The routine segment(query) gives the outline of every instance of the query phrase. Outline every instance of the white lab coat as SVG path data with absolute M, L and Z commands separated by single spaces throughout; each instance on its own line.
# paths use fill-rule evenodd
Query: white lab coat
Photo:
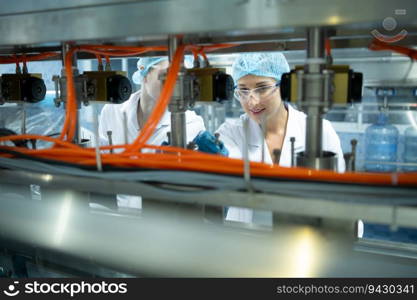
M 264 162 L 270 164 L 274 163 L 273 162 L 261 129 L 258 123 L 252 120 L 247 114 L 242 114 L 239 119 L 227 121 L 219 127 L 217 131 L 220 135 L 220 139 L 225 145 L 229 151 L 229 157 L 234 158 L 242 159 L 245 139 L 243 123 L 249 119 L 248 149 L 249 157 L 249 161 L 262 162 L 262 143 L 264 143 Z M 286 104 L 288 111 L 288 118 L 286 131 L 279 161 L 279 166 L 291 167 L 291 145 L 290 138 L 295 137 L 294 149 L 296 154 L 297 153 L 305 150 L 306 116 L 303 112 L 294 109 L 291 105 Z M 323 141 L 322 139 L 323 150 L 332 152 L 337 154 L 338 160 L 338 172 L 344 172 L 345 166 L 340 140 L 337 134 L 331 124 L 328 120 L 323 120 Z M 253 218 L 253 209 L 230 207 L 225 220 L 244 222 L 252 222 Z
M 112 131 L 112 145 L 125 144 L 125 136 L 123 130 L 123 115 L 126 114 L 127 124 L 127 138 L 129 143 L 132 143 L 140 133 L 137 116 L 137 107 L 140 97 L 140 90 L 131 95 L 127 101 L 121 104 L 106 104 L 102 109 L 99 120 L 99 131 L 100 143 L 107 146 L 109 143 L 107 131 Z M 171 121 L 170 114 L 167 110 L 156 127 L 154 133 L 149 139 L 147 143 L 154 145 L 160 145 L 167 140 L 167 132 L 171 131 Z M 198 133 L 205 130 L 203 119 L 192 111 L 186 111 L 186 123 L 187 143 L 193 140 Z M 141 198 L 136 196 L 124 195 L 117 195 L 118 207 L 142 208 Z M 152 152 L 152 150 L 145 149 L 143 152 Z

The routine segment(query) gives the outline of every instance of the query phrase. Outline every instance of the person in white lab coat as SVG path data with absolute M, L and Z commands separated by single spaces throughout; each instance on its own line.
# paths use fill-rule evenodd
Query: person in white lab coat
M 274 149 L 281 150 L 280 156 L 276 159 L 281 166 L 291 167 L 291 138 L 295 137 L 295 153 L 305 151 L 306 115 L 302 112 L 297 110 L 289 104 L 282 101 L 279 87 L 282 74 L 290 71 L 289 66 L 283 54 L 278 52 L 268 53 L 249 53 L 241 54 L 235 61 L 232 67 L 232 74 L 235 84 L 235 96 L 240 102 L 245 112 L 239 119 L 228 121 L 221 125 L 217 131 L 220 135 L 220 139 L 229 151 L 229 157 L 243 159 L 246 136 L 247 138 L 249 161 L 263 162 L 273 164 Z M 322 142 L 323 150 L 336 153 L 338 158 L 338 172 L 344 172 L 345 164 L 339 138 L 329 121 L 323 119 L 323 138 Z M 253 210 L 244 208 L 230 207 L 225 220 L 245 222 L 253 222 Z M 245 135 L 245 125 L 247 130 Z
M 109 144 L 109 131 L 113 145 L 121 144 L 125 144 L 125 139 L 130 143 L 134 141 L 138 135 L 151 114 L 161 91 L 162 83 L 158 76 L 167 71 L 169 65 L 167 57 L 147 57 L 139 59 L 138 64 L 138 70 L 134 74 L 132 79 L 136 84 L 140 84 L 141 88 L 137 92 L 133 93 L 127 101 L 121 104 L 106 104 L 102 109 L 99 120 L 99 132 L 100 142 L 103 146 Z M 171 131 L 171 122 L 170 113 L 166 111 L 147 143 L 154 145 L 160 145 L 164 142 L 168 142 L 167 133 Z M 186 133 L 187 143 L 193 140 L 198 133 L 205 130 L 203 119 L 192 111 L 186 111 Z M 142 208 L 140 196 L 117 195 L 117 199 L 118 207 Z M 126 119 L 127 131 L 125 134 L 124 125 Z M 150 152 L 151 150 L 144 150 Z

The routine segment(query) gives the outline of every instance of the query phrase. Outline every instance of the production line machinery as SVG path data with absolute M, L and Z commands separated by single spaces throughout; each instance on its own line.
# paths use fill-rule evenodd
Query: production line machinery
M 319 1 L 313 5 L 307 1 L 188 1 L 91 1 L 87 6 L 77 1 L 59 5 L 52 1 L 44 3 L 45 7 L 17 6 L 3 7 L 0 25 L 19 24 L 0 37 L 0 50 L 3 55 L 55 52 L 62 55 L 64 70 L 56 78 L 56 104 L 64 103 L 70 121 L 80 106 L 94 100 L 120 104 L 128 98 L 132 89 L 125 75 L 99 65 L 98 70 L 77 74 L 75 58 L 95 58 L 93 50 L 103 57 L 124 48 L 158 47 L 140 55 L 168 55 L 172 64 L 178 67 L 176 74 L 169 73 L 162 78 L 171 87 L 172 95 L 166 105 L 171 114 L 171 146 L 185 148 L 185 112 L 197 101 L 216 102 L 231 99 L 233 84 L 225 69 L 207 65 L 184 69 L 177 57 L 181 51 L 196 51 L 227 42 L 234 46 L 214 49 L 213 53 L 307 49 L 305 65 L 297 67 L 284 77 L 283 96 L 291 102 L 296 99 L 307 115 L 306 151 L 294 158 L 294 166 L 310 168 L 266 168 L 246 161 L 239 163 L 227 174 L 210 170 L 206 164 L 200 171 L 183 169 L 187 158 L 177 151 L 178 163 L 169 170 L 141 167 L 129 170 L 105 164 L 99 167 L 99 160 L 85 168 L 30 157 L 30 151 L 18 154 L 12 149 L 0 158 L 0 226 L 3 276 L 35 276 L 28 266 L 35 266 L 37 270 L 51 270 L 62 276 L 288 276 L 374 276 L 417 277 L 417 246 L 413 244 L 357 240 L 357 220 L 390 225 L 392 230 L 402 227 L 417 228 L 417 182 L 415 174 L 340 174 L 334 173 L 335 154 L 322 152 L 321 143 L 323 114 L 331 108 L 334 96 L 344 103 L 361 99 L 362 75 L 345 67 L 332 66 L 325 54 L 326 39 L 330 39 L 336 48 L 363 47 L 373 38 L 369 29 L 398 8 L 407 9 L 407 14 L 401 22 L 409 34 L 402 42 L 404 46 L 415 46 L 416 21 L 412 18 L 416 9 L 413 1 L 386 2 L 370 1 Z M 40 78 L 26 71 L 1 78 L 1 95 L 4 102 L 19 100 L 31 102 L 44 97 Z M 225 221 L 223 207 L 237 206 L 273 212 L 273 225 L 241 224 Z M 117 209 L 115 194 L 141 195 L 144 204 L 142 211 Z M 78 126 L 69 122 L 66 142 L 80 143 Z M 124 20 L 141 20 L 137 26 L 128 26 Z M 93 26 L 88 31 L 77 27 L 87 23 Z M 97 145 L 90 153 L 101 155 Z M 260 22 L 246 22 L 242 15 Z M 68 85 L 68 75 L 72 76 L 73 86 Z M 10 97 L 12 91 L 20 91 L 16 96 Z M 226 169 L 231 162 L 222 161 Z M 65 54 L 79 51 L 71 57 Z

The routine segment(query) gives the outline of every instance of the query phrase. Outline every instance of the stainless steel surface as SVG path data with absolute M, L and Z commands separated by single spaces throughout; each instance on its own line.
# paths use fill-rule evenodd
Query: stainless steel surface
M 186 98 L 185 86 L 186 82 L 184 77 L 186 74 L 181 70 L 178 76 L 174 91 L 167 109 L 171 112 L 171 145 L 177 147 L 186 148 L 187 144 L 186 125 L 186 117 L 185 113 L 188 106 L 188 102 Z M 174 36 L 170 36 L 168 40 L 168 46 L 169 60 L 172 61 L 173 57 L 178 46 L 182 43 L 182 38 Z
M 186 117 L 185 112 L 172 112 L 171 115 L 171 144 L 172 146 L 185 148 L 186 146 Z
M 356 169 L 356 165 L 355 167 L 356 161 L 356 155 L 357 141 L 356 139 L 352 139 L 351 142 L 351 154 L 352 152 L 351 161 L 351 171 L 353 171 L 353 173 Z
M 306 158 L 310 158 L 313 160 L 318 157 L 318 158 L 322 157 L 322 120 L 322 115 L 319 111 L 319 107 L 315 107 L 307 109 L 306 128 Z M 296 164 L 299 166 L 301 165 Z
M 178 46 L 181 42 L 181 40 L 177 37 L 173 36 L 169 36 L 168 39 L 168 53 L 169 61 L 172 62 L 175 52 Z
M 93 123 L 94 137 L 95 153 L 96 157 L 96 161 L 97 171 L 101 171 L 103 170 L 101 156 L 100 146 L 99 127 L 98 113 L 95 111 L 93 111 Z M 111 134 L 110 137 L 111 139 Z
M 21 105 L 22 105 L 22 112 L 21 129 L 21 134 L 26 134 L 26 120 L 27 118 L 26 113 L 26 109 L 25 107 L 26 105 L 24 101 Z
M 299 102 L 302 108 L 307 114 L 306 122 L 305 151 L 302 157 L 297 158 L 297 166 L 301 166 L 319 168 L 334 169 L 333 160 L 323 156 L 322 146 L 323 126 L 322 115 L 330 105 L 332 97 L 330 81 L 331 73 L 324 70 L 326 65 L 324 45 L 325 46 L 326 33 L 325 29 L 316 27 L 307 28 L 307 59 L 304 67 L 304 71 L 297 71 L 298 80 Z
M 412 189 L 406 193 L 400 188 L 392 188 L 388 190 L 383 187 L 374 187 L 358 186 L 348 187 L 350 198 L 346 199 L 347 191 L 342 193 L 344 201 L 333 201 L 331 194 L 327 191 L 326 185 L 320 185 L 320 189 L 323 190 L 322 197 L 314 197 L 282 195 L 282 187 L 277 189 L 276 193 L 267 192 L 261 193 L 250 193 L 222 190 L 214 190 L 206 193 L 200 190 L 181 193 L 174 189 L 167 190 L 140 182 L 83 177 L 77 176 L 42 174 L 24 171 L 0 170 L 0 174 L 3 184 L 13 184 L 18 183 L 22 185 L 35 184 L 45 188 L 64 189 L 85 192 L 98 192 L 108 194 L 119 194 L 140 195 L 145 198 L 171 202 L 212 205 L 217 206 L 235 206 L 303 216 L 330 218 L 345 220 L 362 220 L 372 222 L 417 228 L 417 208 L 415 204 L 415 194 Z M 405 198 L 411 200 L 414 204 L 402 205 L 394 200 Z M 374 196 L 376 189 L 381 190 L 387 199 L 382 196 Z M 369 201 L 355 202 L 358 198 L 369 198 Z M 297 187 L 302 188 L 298 182 Z M 286 186 L 291 186 L 289 181 Z
M 111 147 L 113 145 L 112 136 L 112 131 L 110 130 L 108 131 L 107 132 L 108 142 Z M 114 152 L 113 149 L 110 149 L 110 153 L 113 153 Z
M 410 258 L 416 260 L 417 258 L 417 245 L 408 243 L 403 243 L 378 240 L 365 239 L 361 239 L 356 242 L 354 246 L 355 250 L 363 252 L 393 256 L 399 257 Z
M 305 67 L 306 73 L 320 73 L 324 66 L 323 61 L 321 62 L 319 61 L 324 59 L 325 55 L 325 43 L 326 33 L 324 29 L 317 27 L 307 28 L 307 61 Z
M 171 34 L 188 33 L 227 32 L 230 36 L 271 31 L 276 33 L 296 27 L 319 26 L 331 26 L 351 28 L 363 28 L 371 30 L 380 26 L 384 18 L 393 16 L 395 9 L 404 9 L 408 12 L 396 21 L 401 25 L 407 25 L 415 28 L 417 22 L 414 17 L 417 11 L 414 0 L 388 1 L 372 0 L 368 1 L 324 0 L 311 1 L 305 0 L 279 1 L 261 0 L 263 1 L 219 0 L 208 1 L 202 0 L 141 1 L 95 1 L 91 0 L 85 3 L 80 1 L 68 3 L 49 1 L 43 1 L 35 5 L 29 1 L 1 4 L 0 27 L 0 45 L 16 45 L 55 42 L 112 39 L 126 40 L 131 39 L 138 41 L 148 38 Z
M 249 137 L 249 118 L 245 118 L 243 122 L 244 141 L 243 146 L 243 151 L 242 155 L 243 163 L 244 170 L 243 171 L 244 179 L 248 192 L 253 192 L 253 188 L 250 180 L 251 180 L 250 168 L 249 153 L 249 143 L 248 145 Z
M 332 40 L 334 48 L 366 47 L 371 37 L 371 30 L 380 27 L 384 18 L 393 16 L 395 9 L 406 9 L 407 14 L 397 18 L 398 24 L 408 30 L 410 35 L 400 43 L 416 46 L 417 8 L 414 0 L 391 1 L 335 0 L 243 0 L 168 0 L 164 1 L 114 0 L 96 0 L 61 2 L 47 0 L 37 3 L 27 0 L 12 3 L 0 2 L 0 53 L 18 53 L 17 49 L 54 48 L 67 41 L 150 45 L 165 44 L 168 37 L 178 34 L 185 34 L 185 42 L 240 42 L 240 47 L 217 51 L 222 52 L 304 49 L 306 43 L 305 28 L 314 28 L 308 32 L 308 58 L 323 58 L 323 33 L 317 26 L 329 26 L 336 30 Z M 173 222 L 165 216 L 153 215 L 148 219 L 141 219 L 119 212 L 94 213 L 76 210 L 72 198 L 58 199 L 53 207 L 44 207 L 36 203 L 1 196 L 0 221 L 2 235 L 25 242 L 30 241 L 49 250 L 94 258 L 97 263 L 136 273 L 158 274 L 258 276 L 299 276 L 304 274 L 290 272 L 283 265 L 286 259 L 296 265 L 298 257 L 294 257 L 294 248 L 277 249 L 276 245 L 289 245 L 294 236 L 284 230 L 278 231 L 279 240 L 271 236 L 262 238 L 253 234 L 253 227 L 240 227 L 236 232 L 227 226 L 213 230 L 185 219 L 183 223 Z M 371 196 L 372 192 L 361 194 L 363 186 L 354 190 L 347 201 L 335 201 L 323 186 L 323 197 L 288 196 L 290 181 L 281 191 L 256 193 L 252 187 L 246 146 L 244 165 L 244 179 L 248 193 L 224 189 L 198 189 L 180 193 L 175 185 L 167 189 L 146 182 L 64 175 L 42 174 L 25 171 L 0 170 L 1 183 L 20 183 L 24 189 L 28 184 L 38 184 L 44 188 L 59 188 L 87 192 L 100 192 L 113 195 L 117 193 L 139 195 L 151 200 L 161 200 L 165 202 L 225 206 L 236 206 L 270 211 L 285 215 L 351 222 L 360 219 L 372 222 L 417 228 L 417 207 L 410 205 L 398 205 L 394 202 L 400 189 L 387 194 L 393 201 L 372 201 L 359 203 L 350 200 Z M 394 268 L 383 259 L 376 262 L 362 258 L 355 260 L 345 251 L 352 245 L 342 238 L 343 248 L 330 238 L 319 235 L 316 251 L 324 253 L 333 252 L 327 258 L 341 269 L 326 272 L 324 267 L 313 274 L 325 276 L 368 275 L 416 276 L 415 251 L 406 249 L 398 255 L 398 248 L 385 246 L 383 251 L 369 251 L 370 245 L 363 247 L 368 252 L 380 255 L 394 255 L 412 259 Z M 297 164 L 319 169 L 336 169 L 337 161 L 334 156 L 324 157 L 321 152 L 321 125 L 322 104 L 317 102 L 308 109 L 306 145 L 309 160 L 297 158 Z M 173 145 L 185 147 L 186 141 L 184 98 L 180 97 L 171 117 Z M 320 99 L 326 92 L 319 81 L 312 80 L 305 96 Z M 396 60 L 409 61 L 395 55 L 382 55 L 375 60 L 389 62 Z M 321 72 L 321 66 L 310 62 L 307 71 Z M 170 39 L 170 58 L 172 59 L 177 39 Z M 124 114 L 123 127 L 127 144 L 127 120 Z M 341 59 L 349 60 L 349 56 L 340 55 Z
M 180 214 L 175 218 L 166 211 L 152 212 L 145 216 L 140 217 L 114 212 L 94 212 L 77 204 L 77 195 L 65 190 L 54 202 L 30 201 L 17 201 L 11 198 L 1 197 L 0 223 L 1 245 L 4 240 L 22 243 L 35 248 L 40 252 L 60 253 L 71 257 L 93 261 L 99 266 L 103 266 L 131 274 L 146 276 L 180 276 L 287 277 L 366 276 L 377 276 L 382 271 L 385 276 L 417 276 L 416 260 L 397 261 L 393 269 L 393 260 L 375 256 L 371 258 L 352 252 L 352 240 L 337 231 L 329 230 L 321 231 L 313 227 L 303 226 L 283 226 L 271 232 L 263 231 L 252 231 L 250 235 L 242 228 L 213 226 L 197 220 L 191 214 Z M 8 243 L 6 247 L 13 247 L 13 243 Z
M 294 167 L 295 165 L 295 137 L 291 137 L 290 139 L 291 145 L 291 167 Z
M 337 165 L 338 167 L 336 154 L 335 154 L 331 152 L 323 151 L 321 156 L 319 157 L 315 157 L 305 156 L 308 155 L 304 152 L 298 153 L 296 158 L 297 164 L 297 166 L 302 166 L 318 170 L 323 169 L 337 171 Z

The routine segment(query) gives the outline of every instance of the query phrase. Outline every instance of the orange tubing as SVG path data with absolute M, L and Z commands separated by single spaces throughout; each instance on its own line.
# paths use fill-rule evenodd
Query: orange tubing
M 141 133 L 131 145 L 100 146 L 101 150 L 106 151 L 110 149 L 125 149 L 120 153 L 105 153 L 101 154 L 103 164 L 120 167 L 139 168 L 150 168 L 180 170 L 226 174 L 242 176 L 243 170 L 243 161 L 174 147 L 149 145 L 145 144 L 153 132 L 167 106 L 173 91 L 183 55 L 185 50 L 202 55 L 203 51 L 213 51 L 222 47 L 229 47 L 233 45 L 193 46 L 179 46 L 175 54 L 158 102 L 152 114 Z M 5 147 L 15 151 L 19 151 L 25 154 L 77 164 L 94 166 L 96 161 L 94 148 L 82 148 L 69 142 L 74 133 L 75 126 L 76 108 L 72 73 L 70 66 L 72 55 L 77 51 L 84 51 L 93 53 L 97 55 L 124 56 L 133 53 L 149 51 L 163 51 L 167 47 L 151 47 L 93 46 L 92 45 L 72 48 L 65 57 L 68 97 L 66 120 L 62 132 L 67 141 L 40 136 L 30 135 L 9 136 L 0 138 L 0 141 L 30 139 L 41 139 L 55 143 L 56 147 L 49 149 L 35 150 L 12 147 Z M 348 183 L 386 185 L 417 186 L 417 173 L 398 174 L 350 173 L 341 174 L 330 171 L 299 168 L 287 168 L 273 165 L 251 162 L 251 175 L 253 176 L 288 179 Z M 137 151 L 145 148 L 162 151 L 161 153 L 142 153 Z M 13 155 L 2 153 L 1 157 L 12 157 Z
M 331 56 L 331 43 L 329 38 L 326 38 L 325 43 L 325 48 L 326 54 L 327 56 Z
M 371 43 L 368 48 L 371 50 L 377 51 L 384 50 L 390 50 L 390 51 L 405 55 L 411 58 L 412 59 L 417 60 L 417 50 L 405 47 L 394 45 L 375 39 L 371 42 Z
M 152 113 L 141 131 L 139 136 L 135 140 L 125 151 L 138 151 L 143 146 L 153 133 L 160 119 L 164 113 L 172 95 L 178 75 L 179 69 L 180 71 L 181 62 L 185 49 L 184 45 L 179 45 L 176 50 L 170 67 L 167 74 L 167 78 L 162 90 L 158 101 L 156 106 L 153 110 Z
M 55 143 L 61 146 L 76 149 L 83 149 L 78 146 L 74 144 L 70 143 L 54 138 L 46 136 L 30 134 L 26 134 L 22 135 L 17 135 L 0 137 L 0 142 L 18 140 L 22 140 L 29 139 L 27 140 L 34 139 L 38 139 L 43 140 L 49 142 Z
M 80 46 L 72 47 L 66 54 L 64 59 L 65 73 L 67 80 L 67 103 L 66 114 L 64 124 L 59 138 L 62 140 L 73 141 L 75 134 L 77 119 L 77 102 L 75 98 L 74 81 L 72 70 L 72 56 L 78 51 L 83 51 L 95 54 L 95 55 L 112 56 L 124 56 L 137 55 L 149 51 L 156 51 L 165 50 L 168 48 L 163 46 L 147 47 L 134 47 L 112 46 L 102 46 L 87 45 L 85 46 Z M 125 50 L 122 52 L 116 52 L 101 50 L 100 49 L 121 50 Z
M 61 54 L 54 52 L 45 52 L 47 53 L 43 53 L 34 55 L 25 55 L 27 54 L 17 56 L 17 55 L 12 56 L 14 57 L 0 57 L 0 64 L 11 64 L 9 63 L 21 62 L 24 58 L 27 62 L 32 61 L 37 61 L 52 57 L 58 56 Z

